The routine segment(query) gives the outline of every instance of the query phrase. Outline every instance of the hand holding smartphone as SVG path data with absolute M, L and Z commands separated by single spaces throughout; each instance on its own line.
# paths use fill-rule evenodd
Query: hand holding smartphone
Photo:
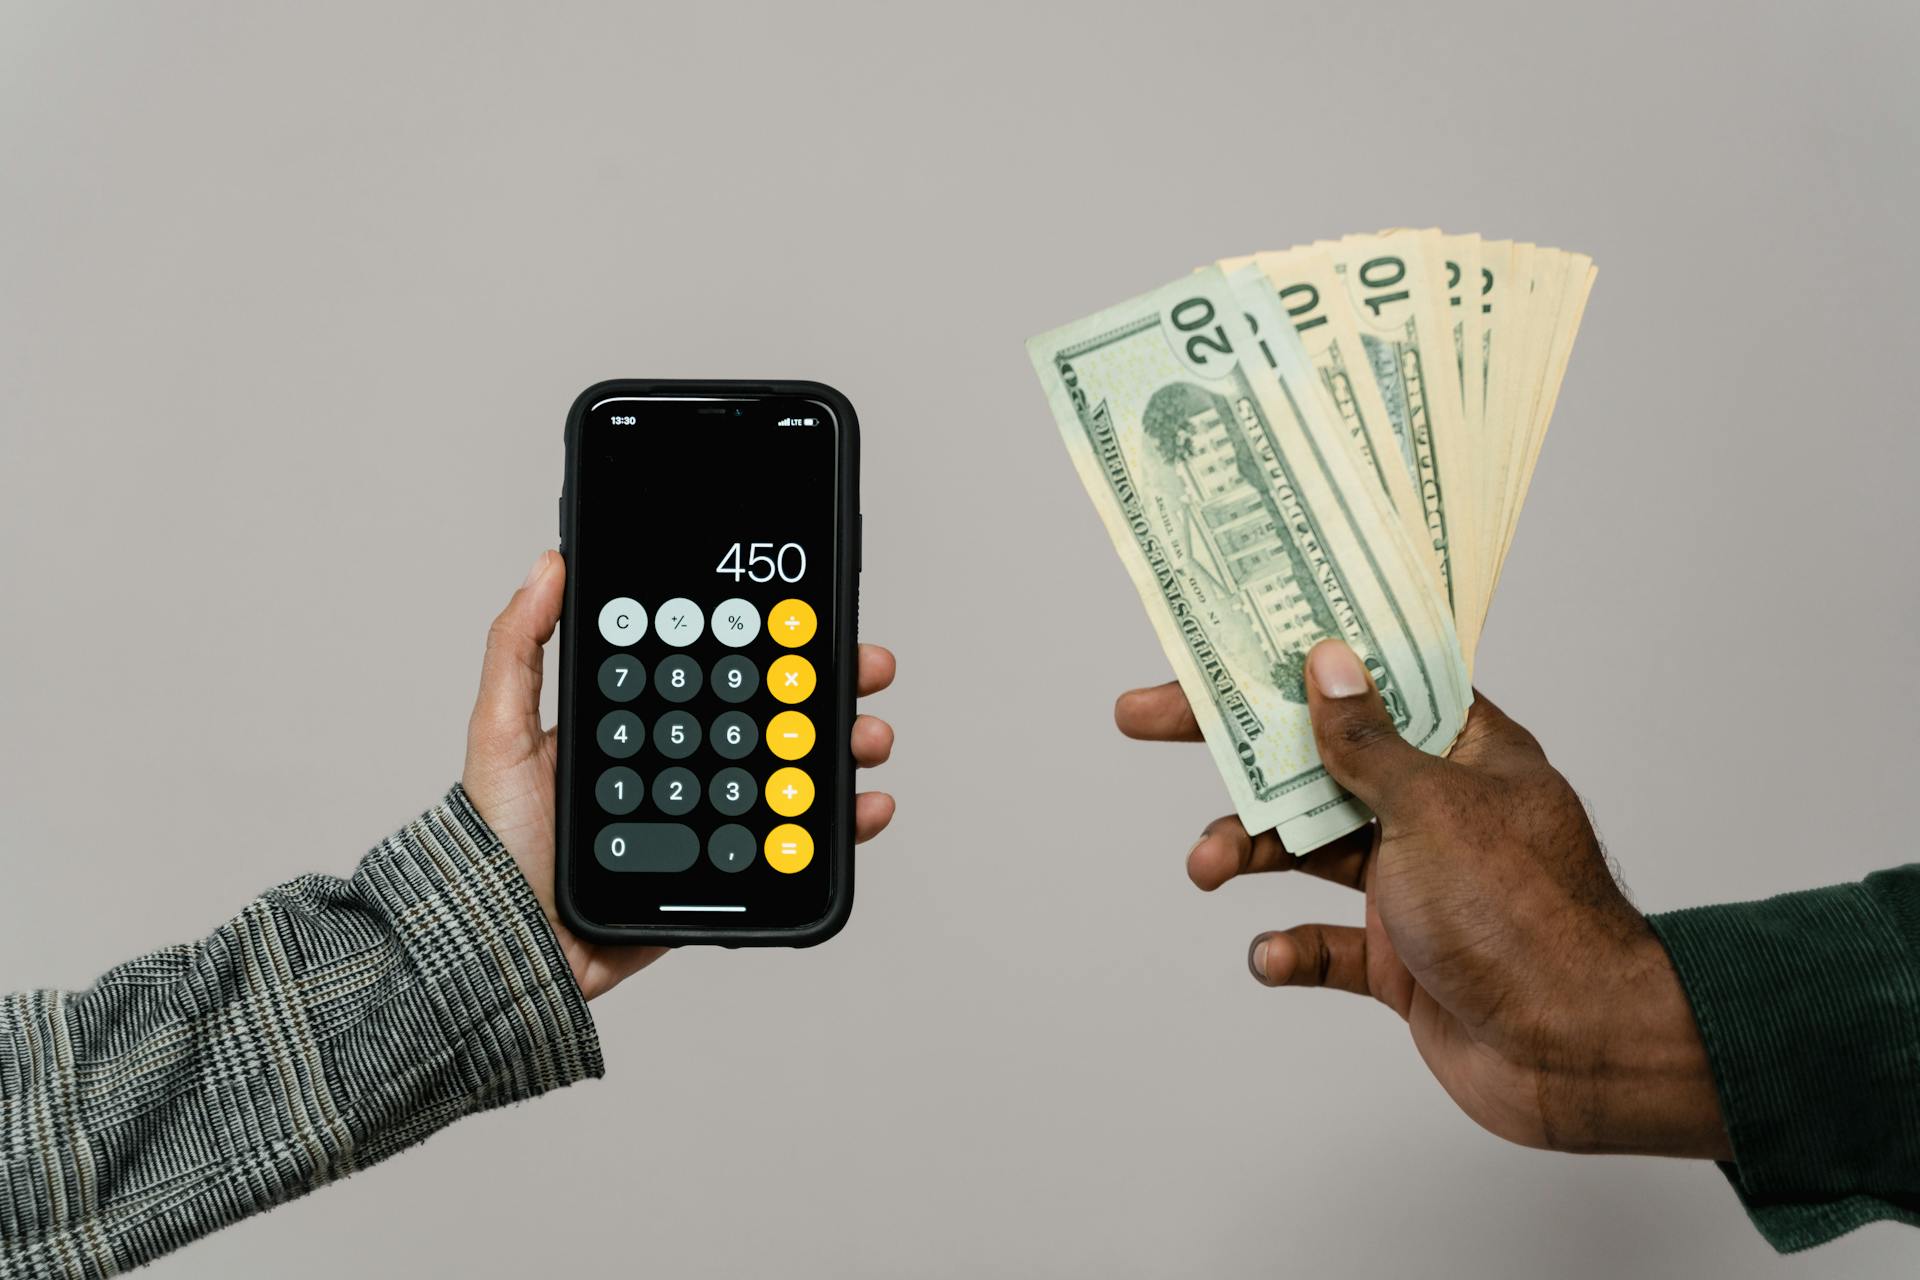
M 821 383 L 637 381 L 602 382 L 581 394 L 569 415 L 560 545 L 568 566 L 561 630 L 556 859 L 556 904 L 569 929 L 596 942 L 802 946 L 824 941 L 845 924 L 852 902 L 853 762 L 848 745 L 853 716 L 858 575 L 858 426 L 851 404 Z

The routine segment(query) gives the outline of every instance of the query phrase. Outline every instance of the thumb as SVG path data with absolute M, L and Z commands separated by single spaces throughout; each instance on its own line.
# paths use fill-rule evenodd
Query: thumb
M 492 750 L 531 751 L 541 738 L 539 702 L 543 676 L 543 647 L 555 630 L 560 612 L 565 580 L 564 562 L 556 552 L 543 550 L 524 582 L 489 628 L 478 696 L 470 724 L 470 748 L 476 744 Z
M 1402 808 L 1411 783 L 1439 763 L 1401 738 L 1368 670 L 1355 653 L 1341 641 L 1329 638 L 1318 643 L 1308 655 L 1306 666 L 1309 710 L 1320 758 L 1333 778 L 1381 817 L 1390 818 L 1398 802 Z

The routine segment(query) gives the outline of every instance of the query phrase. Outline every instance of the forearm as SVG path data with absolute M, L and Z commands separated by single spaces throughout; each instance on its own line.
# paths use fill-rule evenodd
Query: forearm
M 1920 1224 L 1920 869 L 1919 865 L 1877 874 L 1865 881 L 1750 903 L 1698 908 L 1651 918 L 1679 972 L 1707 1049 L 1731 1139 L 1732 1159 L 1725 1169 L 1759 1229 L 1782 1251 L 1808 1247 L 1870 1220 L 1891 1218 Z
M 444 801 L 370 852 L 349 881 L 310 875 L 268 892 L 198 945 L 170 948 L 117 967 L 84 993 L 30 992 L 0 1000 L 0 1277 L 107 1275 L 147 1261 L 201 1235 L 388 1157 L 460 1117 L 602 1073 L 599 1047 L 582 997 L 523 876 L 457 787 Z

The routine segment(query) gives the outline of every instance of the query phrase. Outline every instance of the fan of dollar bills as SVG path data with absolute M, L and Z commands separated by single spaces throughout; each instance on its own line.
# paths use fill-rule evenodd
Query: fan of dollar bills
M 1030 341 L 1028 349 L 1076 468 L 1139 592 L 1248 831 L 1276 829 L 1289 849 L 1303 853 L 1363 824 L 1370 815 L 1320 767 L 1305 707 L 1304 656 L 1320 638 L 1343 638 L 1367 663 L 1404 737 L 1434 754 L 1450 748 L 1471 705 L 1473 659 L 1596 272 L 1590 257 L 1527 244 L 1425 230 L 1396 230 L 1227 260 Z

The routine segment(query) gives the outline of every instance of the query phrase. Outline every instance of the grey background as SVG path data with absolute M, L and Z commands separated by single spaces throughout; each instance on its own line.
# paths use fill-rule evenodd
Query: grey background
M 1920 1238 L 1882 1225 L 1799 1261 L 1775 1261 L 1710 1167 L 1554 1156 L 1502 1146 L 1452 1110 L 1388 1012 L 1342 995 L 1263 991 L 1245 977 L 1242 948 L 1258 928 L 1358 915 L 1342 891 L 1289 879 L 1193 891 L 1181 857 L 1225 795 L 1203 751 L 1125 744 L 1110 726 L 1111 697 L 1167 668 L 1048 421 L 1022 340 L 1220 255 L 1390 224 L 1438 224 L 1589 250 L 1603 269 L 1481 656 L 1481 685 L 1538 733 L 1584 793 L 1643 907 L 1765 895 L 1907 860 L 1919 705 L 1912 507 L 1916 24 L 1913 8 L 1462 5 L 851 7 L 9 5 L 0 24 L 0 987 L 77 986 L 136 951 L 201 935 L 260 889 L 307 869 L 339 872 L 455 778 L 485 625 L 552 533 L 563 410 L 587 382 L 618 374 L 819 377 L 845 389 L 866 422 L 866 631 L 901 654 L 900 686 L 870 707 L 898 724 L 895 827 L 862 855 L 857 912 L 842 938 L 809 954 L 700 952 L 673 957 L 596 1006 L 610 1078 L 454 1128 L 412 1154 L 192 1248 L 156 1276 L 563 1273 L 848 1275 L 1087 1274 L 1911 1275 Z

